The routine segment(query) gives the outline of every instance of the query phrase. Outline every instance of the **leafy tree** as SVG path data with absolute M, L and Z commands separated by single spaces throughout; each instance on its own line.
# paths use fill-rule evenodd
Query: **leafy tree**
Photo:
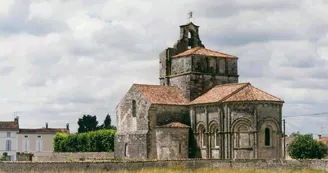
M 82 133 L 92 131 L 98 130 L 97 124 L 98 125 L 97 117 L 95 116 L 87 115 L 83 115 L 83 117 L 78 119 L 78 123 L 79 127 L 78 129 L 78 133 Z
M 297 133 L 298 134 L 294 134 L 295 138 L 289 145 L 288 150 L 289 155 L 294 159 L 311 159 L 318 158 L 320 159 L 324 157 L 327 153 L 327 146 L 322 143 L 323 142 L 318 142 L 312 138 L 312 134 L 304 134 L 304 135 Z
M 108 113 L 104 121 L 103 126 L 104 129 L 111 129 L 111 118 L 109 114 Z
M 112 129 L 116 130 L 116 127 L 112 125 L 111 124 L 111 116 L 108 114 L 107 114 L 103 124 L 98 128 L 101 129 Z

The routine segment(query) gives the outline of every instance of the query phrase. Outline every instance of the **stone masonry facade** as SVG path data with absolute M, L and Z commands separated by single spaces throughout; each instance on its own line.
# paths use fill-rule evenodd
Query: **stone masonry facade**
M 191 22 L 180 26 L 180 37 L 176 44 L 160 53 L 159 75 L 160 85 L 133 84 L 116 108 L 118 128 L 115 138 L 115 157 L 119 159 L 157 159 L 190 158 L 233 159 L 255 159 L 282 158 L 281 144 L 282 129 L 281 125 L 283 100 L 280 99 L 253 86 L 249 83 L 237 83 L 239 78 L 237 65 L 238 57 L 231 55 L 207 49 L 203 45 L 198 33 L 199 27 Z

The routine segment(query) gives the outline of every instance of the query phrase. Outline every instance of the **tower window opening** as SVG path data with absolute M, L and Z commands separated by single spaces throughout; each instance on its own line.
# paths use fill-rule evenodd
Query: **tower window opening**
M 270 129 L 269 128 L 265 128 L 265 146 L 270 146 L 270 139 L 271 141 L 270 136 Z
M 191 49 L 192 41 L 191 32 L 188 32 L 188 49 Z
M 180 141 L 179 146 L 179 154 L 183 153 L 182 152 L 182 145 Z
M 132 100 L 132 116 L 135 117 L 136 117 L 136 101 L 134 100 Z

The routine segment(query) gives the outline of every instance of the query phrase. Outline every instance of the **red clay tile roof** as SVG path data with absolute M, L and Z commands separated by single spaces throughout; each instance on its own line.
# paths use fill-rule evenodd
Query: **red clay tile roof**
M 173 122 L 165 125 L 159 126 L 156 127 L 161 128 L 190 128 L 190 126 L 183 124 L 179 122 Z
M 70 133 L 68 132 L 70 131 L 65 128 L 40 128 L 36 129 L 19 129 L 19 133 L 22 133 L 35 134 L 33 133 L 38 134 L 56 134 L 57 132 L 60 133 Z
M 231 58 L 238 58 L 235 56 L 231 55 L 215 51 L 200 47 L 197 47 L 190 49 L 183 52 L 177 55 L 171 57 L 174 58 L 183 57 L 193 55 L 202 55 L 214 57 Z
M 193 104 L 214 103 L 215 102 L 231 102 L 252 101 L 269 101 L 278 102 L 282 102 L 284 101 L 280 99 L 261 90 L 253 86 L 249 83 L 233 83 L 235 84 L 230 84 L 218 85 L 213 88 L 206 93 L 197 98 L 193 101 L 190 103 Z
M 320 137 L 322 138 L 318 138 L 317 141 L 320 141 L 327 145 L 328 145 L 328 137 Z
M 248 83 L 249 84 L 245 87 L 244 87 L 236 93 L 235 93 L 230 97 L 224 100 L 224 102 L 237 101 L 271 101 L 278 102 L 282 102 L 284 101 L 274 96 L 259 89 L 255 87 Z
M 197 104 L 206 103 L 219 102 L 230 95 L 234 92 L 242 87 L 243 87 L 248 84 L 246 83 L 237 83 L 233 84 L 230 84 L 218 85 L 213 88 L 206 93 L 200 96 L 191 102 L 191 104 Z
M 3 121 L 1 122 L 0 123 L 0 130 L 18 130 L 19 127 L 18 124 L 13 121 Z
M 157 104 L 176 105 L 186 105 L 188 104 L 188 100 L 184 97 L 181 91 L 176 87 L 172 86 L 153 85 L 137 84 L 132 85 L 135 86 L 146 98 L 149 101 L 153 104 Z

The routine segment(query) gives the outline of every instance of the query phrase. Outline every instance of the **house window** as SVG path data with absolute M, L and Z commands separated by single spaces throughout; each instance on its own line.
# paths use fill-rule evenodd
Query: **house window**
M 24 139 L 22 144 L 23 146 L 22 145 L 23 152 L 28 152 L 29 150 L 29 140 L 25 139 Z
M 270 146 L 270 139 L 271 141 L 270 136 L 270 129 L 269 128 L 265 128 L 265 146 Z
M 6 140 L 6 151 L 11 151 L 11 140 Z
M 136 101 L 134 100 L 132 100 L 132 116 L 135 117 L 136 117 Z
M 11 137 L 11 132 L 7 132 L 7 137 Z
M 42 152 L 42 140 L 41 139 L 37 139 L 36 142 L 36 151 L 38 152 Z M 38 135 L 38 137 L 39 137 L 39 136 Z M 40 137 L 41 137 L 41 136 L 40 135 Z

